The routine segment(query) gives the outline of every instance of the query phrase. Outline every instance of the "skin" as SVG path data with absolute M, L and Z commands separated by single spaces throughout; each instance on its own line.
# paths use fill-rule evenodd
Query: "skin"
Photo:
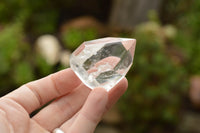
M 97 125 L 103 116 L 120 97 L 126 90 L 128 84 L 125 78 L 120 81 L 117 85 L 108 92 L 102 88 L 96 88 L 92 90 L 88 88 L 83 84 L 81 82 L 71 69 L 69 68 L 50 75 L 46 77 L 26 84 L 20 87 L 19 88 L 3 97 L 0 98 L 0 133 L 48 133 L 52 132 L 56 128 L 60 128 L 66 133 L 93 133 Z M 45 104 L 53 100 L 53 102 L 39 111 L 36 115 L 30 118 L 29 114 L 35 110 L 41 107 Z

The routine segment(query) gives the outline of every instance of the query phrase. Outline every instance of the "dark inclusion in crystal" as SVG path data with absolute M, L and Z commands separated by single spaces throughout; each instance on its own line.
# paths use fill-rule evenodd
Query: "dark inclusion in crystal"
M 86 71 L 87 70 L 93 66 L 94 64 L 103 59 L 110 56 L 114 56 L 122 58 L 115 68 L 113 69 L 121 69 L 125 67 L 129 67 L 127 66 L 132 62 L 132 58 L 129 50 L 128 52 L 124 47 L 121 42 L 115 42 L 113 43 L 109 43 L 107 44 L 98 51 L 97 54 L 96 54 L 92 56 L 84 62 L 83 67 L 84 67 Z

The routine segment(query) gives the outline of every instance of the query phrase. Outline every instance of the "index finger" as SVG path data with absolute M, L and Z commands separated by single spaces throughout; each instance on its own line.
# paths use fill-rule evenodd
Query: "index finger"
M 71 69 L 69 68 L 50 75 L 44 78 L 28 83 L 24 85 L 12 92 L 3 97 L 4 98 L 8 98 L 19 104 L 29 113 L 33 112 L 35 110 L 43 105 L 53 99 L 61 96 L 66 94 L 70 92 L 80 84 L 81 82 L 79 79 Z

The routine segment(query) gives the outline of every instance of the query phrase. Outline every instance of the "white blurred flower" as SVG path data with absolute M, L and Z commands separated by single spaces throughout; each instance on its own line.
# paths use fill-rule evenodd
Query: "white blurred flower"
M 70 64 L 70 58 L 71 52 L 66 50 L 65 50 L 61 52 L 60 57 L 60 61 L 63 66 L 68 67 Z
M 48 64 L 52 65 L 56 64 L 59 60 L 61 47 L 59 43 L 59 42 L 55 36 L 51 35 L 44 35 L 40 36 L 36 41 L 36 44 L 38 51 L 47 62 Z
M 177 32 L 176 26 L 175 28 L 173 25 L 168 25 L 164 26 L 163 30 L 164 28 L 164 32 L 167 38 L 172 39 L 176 36 Z

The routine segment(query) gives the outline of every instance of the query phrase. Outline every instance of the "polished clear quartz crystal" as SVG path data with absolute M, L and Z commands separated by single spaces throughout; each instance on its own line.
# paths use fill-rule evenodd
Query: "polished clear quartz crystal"
M 70 58 L 70 65 L 72 69 L 85 85 L 92 89 L 96 87 L 102 87 L 106 89 L 108 91 L 116 85 L 126 74 L 130 68 L 132 64 L 135 50 L 136 40 L 134 39 L 125 38 L 121 38 L 107 37 L 108 38 L 104 38 L 90 41 L 84 42 L 73 52 Z

